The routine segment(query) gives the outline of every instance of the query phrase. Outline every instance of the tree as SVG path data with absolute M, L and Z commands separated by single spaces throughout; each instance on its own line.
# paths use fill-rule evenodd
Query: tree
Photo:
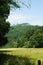
M 0 0 L 0 46 L 5 45 L 3 44 L 7 43 L 7 37 L 5 37 L 5 35 L 9 30 L 10 25 L 9 22 L 6 22 L 6 17 L 8 17 L 10 8 L 7 2 L 5 1 L 7 0 Z M 7 14 L 7 15 L 6 16 L 6 14 Z
M 34 47 L 38 48 L 36 47 L 41 48 L 43 47 L 43 26 L 42 26 L 40 27 L 39 27 L 35 30 L 33 35 L 31 36 L 29 40 L 32 47 Z
M 13 0 L 0 0 L 0 46 L 5 45 L 3 44 L 7 43 L 8 39 L 7 41 L 7 37 L 5 37 L 5 34 L 9 31 L 10 25 L 10 23 L 6 21 L 6 17 L 7 19 L 10 12 L 10 5 L 8 4 L 13 4 L 16 8 L 20 8 L 19 7 L 16 3 L 17 2 L 13 2 Z

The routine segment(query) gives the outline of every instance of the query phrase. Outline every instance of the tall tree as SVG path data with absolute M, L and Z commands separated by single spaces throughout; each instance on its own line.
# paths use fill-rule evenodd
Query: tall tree
M 5 45 L 3 44 L 7 43 L 7 38 L 5 36 L 6 33 L 8 32 L 10 27 L 10 23 L 6 21 L 6 17 L 7 19 L 10 12 L 10 4 L 13 4 L 16 8 L 20 8 L 19 7 L 16 3 L 17 2 L 13 2 L 13 0 L 0 0 L 0 46 Z

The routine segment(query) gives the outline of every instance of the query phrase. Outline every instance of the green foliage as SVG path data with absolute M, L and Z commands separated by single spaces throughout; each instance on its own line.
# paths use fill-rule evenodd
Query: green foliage
M 17 8 L 20 8 L 19 3 L 15 0 L 5 0 L 10 4 L 8 5 L 12 5 Z
M 34 26 L 32 26 L 27 23 L 22 23 L 24 24 L 20 24 L 12 26 L 9 31 L 7 35 L 6 35 L 8 39 L 9 42 L 8 45 L 10 48 L 9 43 L 12 42 L 12 44 L 11 44 L 12 46 L 14 41 L 15 43 L 16 40 L 17 44 L 17 47 L 23 47 L 25 42 L 27 42 L 27 39 L 26 32 L 29 31 L 29 30 L 34 28 Z M 12 41 L 12 40 L 13 40 L 13 41 Z
M 9 41 L 14 40 L 14 41 L 18 39 L 18 38 L 22 36 L 25 37 L 25 33 L 31 29 L 33 29 L 35 27 L 28 24 L 29 23 L 25 23 L 23 24 L 18 24 L 11 27 L 7 35 L 5 36 L 7 36 Z
M 0 0 L 0 15 L 4 17 L 8 17 L 8 16 L 10 12 L 10 7 L 7 2 L 6 0 Z
M 6 45 L 4 44 L 7 43 L 8 39 L 7 41 L 7 37 L 5 37 L 5 34 L 9 31 L 10 23 L 8 22 L 6 22 L 5 18 L 1 16 L 0 17 L 0 46 Z
M 0 17 L 0 37 L 4 36 L 9 30 L 10 24 L 9 22 L 6 22 L 4 17 Z
M 29 48 L 30 46 L 30 42 L 28 40 L 26 43 L 25 41 L 23 48 Z
M 8 43 L 3 47 L 12 48 L 16 48 L 20 47 L 27 48 L 34 48 L 32 47 L 37 48 L 42 48 L 43 46 L 43 26 L 32 26 L 26 23 L 22 24 L 20 24 L 12 26 L 11 25 L 10 31 L 9 29 L 9 28 L 4 27 L 6 28 L 2 27 L 5 28 L 2 30 L 4 31 L 4 29 L 7 29 L 9 30 L 9 32 L 6 34 L 7 39 L 8 37 Z M 1 33 L 3 36 L 4 34 L 4 33 L 3 31 L 3 34 Z M 3 18 L 2 20 L 4 20 Z M 1 36 L 1 35 L 0 35 L 0 36 Z
M 5 45 L 3 44 L 7 43 L 8 39 L 7 41 L 7 37 L 5 37 L 6 33 L 8 33 L 10 27 L 10 23 L 6 21 L 6 17 L 7 19 L 10 12 L 10 4 L 14 5 L 16 8 L 19 8 L 19 6 L 16 1 L 12 0 L 0 0 L 0 46 Z
M 41 47 L 42 49 L 43 45 L 43 26 L 39 27 L 34 31 L 34 34 L 29 38 L 31 39 L 29 39 L 32 46 L 32 48 L 35 44 L 35 47 Z
M 0 46 L 5 45 L 3 44 L 7 43 L 8 39 L 7 41 L 7 37 L 5 37 L 5 34 L 9 31 L 10 23 L 8 22 L 6 22 L 6 16 L 7 18 L 10 12 L 10 7 L 7 2 L 6 0 L 0 0 Z
M 8 43 L 4 46 L 2 47 L 7 48 L 17 48 L 17 42 L 13 41 L 12 41 Z

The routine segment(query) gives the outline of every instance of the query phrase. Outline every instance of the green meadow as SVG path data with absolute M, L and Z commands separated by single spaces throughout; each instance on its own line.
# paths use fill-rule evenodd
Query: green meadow
M 20 58 L 19 61 L 20 63 L 22 63 L 23 61 L 20 62 L 21 59 L 24 60 L 21 58 L 25 58 L 24 59 L 26 63 L 28 63 L 28 61 L 26 62 L 27 59 L 28 59 L 30 63 L 33 63 L 31 64 L 27 64 L 28 65 L 38 65 L 38 60 L 42 61 L 41 62 L 41 65 L 43 65 L 43 48 L 11 48 L 13 49 L 9 48 L 11 49 L 2 49 L 4 50 L 0 49 L 0 54 L 5 54 L 7 56 L 5 57 L 11 56 L 15 57 L 18 58 L 16 57 Z M 25 64 L 19 64 L 20 65 L 27 65 Z M 18 64 L 14 64 L 14 65 L 18 65 Z M 8 63 L 7 65 L 9 65 Z M 25 59 L 26 59 L 26 60 L 25 60 Z

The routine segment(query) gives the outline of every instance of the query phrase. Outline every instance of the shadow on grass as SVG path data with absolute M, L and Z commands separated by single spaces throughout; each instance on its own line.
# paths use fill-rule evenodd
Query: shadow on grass
M 21 57 L 17 56 L 9 55 L 1 53 L 0 54 L 0 65 L 35 65 L 34 61 L 32 62 L 31 63 L 31 59 L 24 57 L 23 57 L 19 56 Z

